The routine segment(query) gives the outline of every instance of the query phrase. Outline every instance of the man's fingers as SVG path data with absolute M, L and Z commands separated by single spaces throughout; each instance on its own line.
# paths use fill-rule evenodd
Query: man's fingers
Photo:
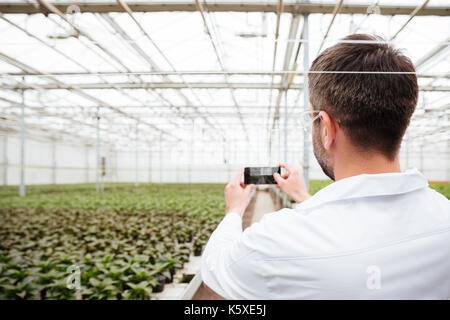
M 283 177 L 281 177 L 281 175 L 277 173 L 276 173 L 273 175 L 275 180 L 277 183 L 277 185 L 280 185 L 285 182 L 284 181 Z
M 292 172 L 296 170 L 295 169 L 293 166 L 286 164 L 279 164 L 279 167 L 281 167 L 287 170 L 289 174 L 290 173 Z
M 244 172 L 244 169 L 241 169 L 238 174 L 235 174 L 237 175 L 233 178 L 232 183 L 239 184 L 240 184 L 240 181 L 242 176 Z
M 253 184 L 249 184 L 251 185 L 247 185 L 245 188 L 245 192 L 246 190 L 247 194 L 250 194 L 251 192 L 255 187 L 255 185 Z
M 246 190 L 248 194 L 255 188 L 255 185 L 253 184 L 245 185 L 245 183 L 244 182 L 240 182 L 240 185 L 243 189 L 244 187 L 245 192 Z

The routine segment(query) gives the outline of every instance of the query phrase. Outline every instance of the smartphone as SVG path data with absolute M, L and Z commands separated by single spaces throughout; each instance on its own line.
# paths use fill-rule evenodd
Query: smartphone
M 244 172 L 244 184 L 248 185 L 249 184 L 276 184 L 273 175 L 275 173 L 281 173 L 281 167 L 245 167 Z

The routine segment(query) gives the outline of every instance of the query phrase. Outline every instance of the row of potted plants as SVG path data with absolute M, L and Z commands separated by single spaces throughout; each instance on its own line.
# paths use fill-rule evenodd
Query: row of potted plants
M 175 273 L 188 261 L 191 254 L 199 255 L 204 245 L 224 214 L 223 195 L 223 186 L 187 185 L 148 185 L 138 188 L 111 188 L 100 194 L 84 189 L 68 192 L 58 192 L 57 188 L 50 192 L 32 194 L 24 198 L 0 198 L 0 299 L 151 299 L 154 294 L 163 290 L 165 284 L 171 282 Z

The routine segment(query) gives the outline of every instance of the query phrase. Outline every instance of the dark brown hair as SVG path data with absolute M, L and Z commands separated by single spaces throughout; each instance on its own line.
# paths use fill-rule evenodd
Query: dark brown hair
M 401 141 L 416 106 L 418 95 L 418 89 L 417 78 L 415 74 L 309 73 L 309 85 L 310 102 L 314 110 L 323 110 L 336 119 L 346 134 L 356 146 L 362 149 L 369 149 L 381 152 L 391 160 L 395 157 L 399 149 Z M 312 64 L 310 71 L 361 71 L 394 72 L 415 72 L 415 68 L 409 58 L 402 54 L 399 50 L 395 50 L 380 37 L 361 34 L 352 34 L 343 40 L 365 40 L 376 41 L 376 43 L 357 43 L 345 42 L 339 43 L 327 49 L 318 56 Z

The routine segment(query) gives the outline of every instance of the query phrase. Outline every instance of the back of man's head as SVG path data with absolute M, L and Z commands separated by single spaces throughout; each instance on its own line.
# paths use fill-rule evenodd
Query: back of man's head
M 352 143 L 357 147 L 363 150 L 373 150 L 381 153 L 391 160 L 397 155 L 403 136 L 416 106 L 418 95 L 418 85 L 414 67 L 411 61 L 399 51 L 394 49 L 379 37 L 360 34 L 356 34 L 345 37 L 343 42 L 337 44 L 325 50 L 313 61 L 310 71 L 344 71 L 344 73 L 309 73 L 309 85 L 310 101 L 313 109 L 325 111 L 338 122 Z M 359 40 L 370 41 L 365 43 L 358 43 L 351 40 Z M 370 73 L 371 72 L 392 72 L 390 74 Z

